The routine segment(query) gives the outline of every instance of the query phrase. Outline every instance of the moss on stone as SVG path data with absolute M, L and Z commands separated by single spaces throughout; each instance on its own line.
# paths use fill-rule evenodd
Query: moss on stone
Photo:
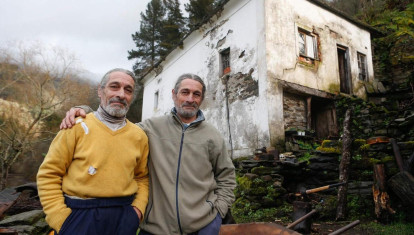
M 334 153 L 341 154 L 342 142 L 338 141 L 327 140 L 323 140 L 321 146 L 317 147 L 316 150 L 325 153 Z
M 242 177 L 240 177 L 236 180 L 238 180 L 238 187 L 242 190 L 249 190 L 251 187 L 252 182 L 248 177 L 244 176 Z
M 371 164 L 376 164 L 381 163 L 381 160 L 374 158 L 370 158 L 368 159 Z
M 265 187 L 253 187 L 249 189 L 247 193 L 251 195 L 259 196 L 262 195 L 266 195 L 267 191 Z
M 276 188 L 272 185 L 267 187 L 267 195 L 266 195 L 267 197 L 275 199 L 286 193 L 286 189 L 285 189 L 281 187 Z
M 404 142 L 404 145 L 407 147 L 405 148 L 414 149 L 414 141 L 406 141 L 408 142 Z
M 386 157 L 382 157 L 381 160 L 382 163 L 394 162 L 394 160 L 395 160 L 393 156 L 384 156 Z
M 326 148 L 322 147 L 317 147 L 319 148 L 315 149 L 321 152 L 328 153 L 333 153 L 340 154 L 341 152 L 342 151 L 338 148 L 334 148 L 330 147 Z
M 249 160 L 251 158 L 248 156 L 241 156 L 243 157 L 239 157 L 233 160 L 233 162 L 240 162 L 245 160 Z
M 370 148 L 370 144 L 364 144 L 360 146 L 359 149 L 363 151 L 369 150 Z
M 329 92 L 334 93 L 338 93 L 340 92 L 340 88 L 339 84 L 335 83 L 331 83 L 330 85 L 329 83 L 328 90 Z
M 364 139 L 355 139 L 353 142 L 353 143 L 355 147 L 359 147 L 365 145 L 366 144 L 366 140 Z

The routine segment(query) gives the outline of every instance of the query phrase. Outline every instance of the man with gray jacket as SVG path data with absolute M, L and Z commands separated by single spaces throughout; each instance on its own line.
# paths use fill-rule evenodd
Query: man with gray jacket
M 172 92 L 174 107 L 169 115 L 148 119 L 138 124 L 146 133 L 149 139 L 150 153 L 148 160 L 150 183 L 149 201 L 141 228 L 140 235 L 155 234 L 192 234 L 205 235 L 218 234 L 222 220 L 227 213 L 229 208 L 234 201 L 233 191 L 236 185 L 234 167 L 228 155 L 224 139 L 218 131 L 211 125 L 205 122 L 204 115 L 199 108 L 204 98 L 206 88 L 204 83 L 199 76 L 192 74 L 183 74 L 178 79 Z M 70 128 L 74 123 L 74 115 L 85 115 L 84 110 L 77 108 L 72 108 L 62 122 L 61 128 Z

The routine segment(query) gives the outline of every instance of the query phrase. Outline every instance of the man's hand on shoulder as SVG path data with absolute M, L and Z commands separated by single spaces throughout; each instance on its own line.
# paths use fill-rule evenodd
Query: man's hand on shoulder
M 60 125 L 60 129 L 64 129 L 71 128 L 75 123 L 75 118 L 80 116 L 84 118 L 86 117 L 86 112 L 82 108 L 78 108 L 74 107 L 76 108 L 71 108 L 66 114 L 66 115 L 63 119 Z

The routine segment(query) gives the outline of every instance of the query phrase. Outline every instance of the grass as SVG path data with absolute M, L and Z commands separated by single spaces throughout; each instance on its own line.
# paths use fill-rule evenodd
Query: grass
M 412 223 L 398 223 L 398 222 L 386 225 L 374 222 L 370 222 L 370 223 L 358 225 L 361 227 L 361 230 L 364 230 L 368 233 L 366 234 L 385 235 L 393 234 L 398 235 L 412 235 L 414 232 L 414 224 Z

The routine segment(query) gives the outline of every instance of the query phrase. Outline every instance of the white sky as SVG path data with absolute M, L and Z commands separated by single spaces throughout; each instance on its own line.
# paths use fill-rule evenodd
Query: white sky
M 0 46 L 12 41 L 31 42 L 38 41 L 45 45 L 57 46 L 75 54 L 83 68 L 94 74 L 94 79 L 99 80 L 109 70 L 116 67 L 120 67 L 132 70 L 133 60 L 127 61 L 128 50 L 137 49 L 130 35 L 139 30 L 140 20 L 140 12 L 145 12 L 146 7 L 150 0 L 25 0 L 0 0 Z

